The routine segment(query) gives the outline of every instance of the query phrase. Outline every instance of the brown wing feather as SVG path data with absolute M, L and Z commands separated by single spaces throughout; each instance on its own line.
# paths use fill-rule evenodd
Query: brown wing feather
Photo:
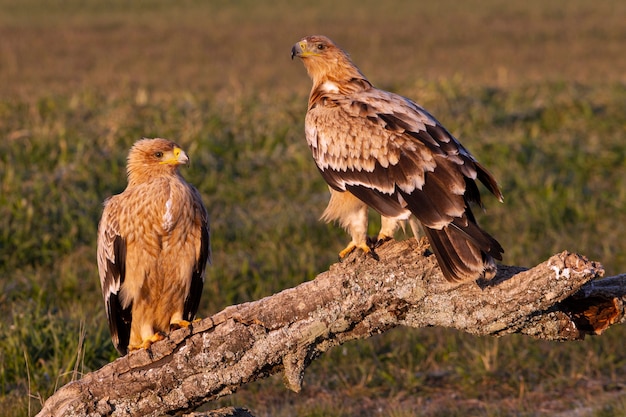
M 189 321 L 193 320 L 197 312 L 204 284 L 206 265 L 211 263 L 210 229 L 208 213 L 204 207 L 200 194 L 194 187 L 192 187 L 194 206 L 196 212 L 196 216 L 200 217 L 201 238 L 199 251 L 192 273 L 190 288 L 186 298 L 185 298 L 183 318 Z
M 466 203 L 463 198 L 468 182 L 473 182 L 477 178 L 485 180 L 490 188 L 497 190 L 497 183 L 474 159 L 430 114 L 408 99 L 382 91 L 374 89 L 347 97 L 330 94 L 325 102 L 333 104 L 316 106 L 307 113 L 307 138 L 317 164 L 324 177 L 332 187 L 338 190 L 359 187 L 369 188 L 390 198 L 397 199 L 397 189 L 409 194 L 422 189 L 424 195 L 421 199 L 435 200 L 429 203 L 448 216 L 460 216 L 465 210 Z M 428 226 L 436 227 L 424 217 L 421 221 Z M 477 193 L 471 197 L 480 201 Z M 357 101 L 364 104 L 355 105 Z
M 501 259 L 502 248 L 496 240 L 477 226 L 469 202 L 482 203 L 475 179 L 483 182 L 488 189 L 501 200 L 502 195 L 495 180 L 447 130 L 427 111 L 404 97 L 372 88 L 348 97 L 333 93 L 319 94 L 320 100 L 310 107 L 306 120 L 307 139 L 319 169 L 330 186 L 339 191 L 349 191 L 385 216 L 393 217 L 409 209 L 425 227 L 445 276 L 451 280 L 463 280 L 478 276 L 494 262 L 489 258 Z
M 126 243 L 120 233 L 117 217 L 118 207 L 118 196 L 106 200 L 98 231 L 97 254 L 97 259 L 100 276 L 101 285 L 109 327 L 113 344 L 121 355 L 126 355 L 130 336 L 130 329 L 132 318 L 131 310 L 132 304 L 125 307 L 122 306 L 119 293 L 126 276 Z

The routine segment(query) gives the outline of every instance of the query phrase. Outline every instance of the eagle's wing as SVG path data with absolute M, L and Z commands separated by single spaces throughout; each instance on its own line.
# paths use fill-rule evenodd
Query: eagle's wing
M 501 260 L 502 247 L 497 241 L 477 225 L 469 205 L 470 201 L 481 204 L 480 195 L 475 180 L 483 182 L 488 189 L 501 200 L 502 196 L 495 180 L 449 132 L 428 112 L 410 100 L 395 94 L 372 88 L 349 95 L 326 93 L 311 103 L 305 121 L 306 137 L 321 174 L 331 187 L 339 191 L 348 191 L 385 216 L 398 217 L 409 211 L 422 223 L 446 277 L 451 280 L 474 279 L 483 269 L 495 271 L 495 264 L 480 253 Z
M 98 228 L 97 249 L 97 259 L 103 296 L 111 335 L 113 343 L 120 354 L 125 355 L 129 344 L 131 320 L 131 311 L 132 305 L 123 306 L 120 297 L 120 288 L 124 281 L 126 273 L 126 243 L 119 230 L 118 211 L 120 196 L 114 196 L 105 201 L 102 217 Z
M 200 194 L 195 187 L 190 185 L 193 201 L 193 206 L 194 216 L 200 228 L 200 238 L 196 245 L 197 251 L 195 262 L 192 273 L 190 288 L 185 300 L 183 318 L 188 321 L 193 320 L 198 309 L 204 283 L 207 263 L 211 264 L 210 227 L 208 214 L 202 202 Z
M 501 194 L 494 179 L 432 115 L 412 101 L 401 96 L 372 88 L 349 96 L 328 93 L 311 105 L 306 117 L 306 137 L 318 167 L 326 181 L 336 190 L 351 192 L 384 215 L 394 217 L 410 205 L 415 207 L 414 215 L 427 227 L 440 229 L 464 215 L 468 201 L 480 202 L 480 196 L 474 180 L 479 179 L 500 199 Z

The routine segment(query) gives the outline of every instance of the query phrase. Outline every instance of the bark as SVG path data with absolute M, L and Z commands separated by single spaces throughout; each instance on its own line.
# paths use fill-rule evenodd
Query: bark
M 75 416 L 80 415 L 151 416 L 189 412 L 202 404 L 230 394 L 246 383 L 283 371 L 286 386 L 297 393 L 300 389 L 305 368 L 317 357 L 333 347 L 355 339 L 363 339 L 398 326 L 444 326 L 477 335 L 501 336 L 513 333 L 520 333 L 547 340 L 579 340 L 590 334 L 599 334 L 609 326 L 624 321 L 625 275 L 598 280 L 604 273 L 602 266 L 577 254 L 562 252 L 531 269 L 500 265 L 497 276 L 491 281 L 454 284 L 445 281 L 425 241 L 410 240 L 387 243 L 378 249 L 379 261 L 356 253 L 322 273 L 314 280 L 257 301 L 229 307 L 215 315 L 193 324 L 191 328 L 177 330 L 150 348 L 133 352 L 63 387 L 46 401 L 39 416 Z

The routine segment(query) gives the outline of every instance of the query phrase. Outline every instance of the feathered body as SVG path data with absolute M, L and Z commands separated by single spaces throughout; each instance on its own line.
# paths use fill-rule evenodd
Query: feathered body
M 210 259 L 210 236 L 208 215 L 198 191 L 184 180 L 177 169 L 179 165 L 188 163 L 188 156 L 174 142 L 164 139 L 142 139 L 134 144 L 129 153 L 127 165 L 128 184 L 125 191 L 106 200 L 98 232 L 98 265 L 103 295 L 113 343 L 122 355 L 133 349 L 142 348 L 159 339 L 173 327 L 185 326 L 193 319 L 197 311 L 203 286 L 206 266 Z
M 502 195 L 494 178 L 430 113 L 408 98 L 375 88 L 352 62 L 346 53 L 325 36 L 308 36 L 293 45 L 292 56 L 300 57 L 313 82 L 305 122 L 306 138 L 318 168 L 332 191 L 326 219 L 340 221 L 352 235 L 352 243 L 339 255 L 344 255 L 355 248 L 370 251 L 361 229 L 367 229 L 367 205 L 381 214 L 389 229 L 394 229 L 394 222 L 408 219 L 412 213 L 421 224 L 445 277 L 451 281 L 464 281 L 494 277 L 496 270 L 495 259 L 500 260 L 503 249 L 497 241 L 478 226 L 470 207 L 470 203 L 482 204 L 476 180 L 480 181 L 501 201 Z

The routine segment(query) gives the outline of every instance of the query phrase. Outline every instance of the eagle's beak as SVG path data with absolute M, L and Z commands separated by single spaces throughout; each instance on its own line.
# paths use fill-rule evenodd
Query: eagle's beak
M 180 165 L 189 165 L 189 159 L 186 153 L 181 149 L 177 147 L 175 147 L 173 151 L 174 155 L 176 159 L 176 163 Z
M 186 153 L 182 149 L 178 147 L 174 147 L 171 152 L 172 153 L 168 152 L 164 155 L 168 158 L 163 160 L 159 163 L 170 165 L 189 165 L 189 159 Z
M 306 48 L 306 42 L 304 41 L 300 41 L 293 46 L 291 50 L 291 59 L 293 60 L 295 56 L 301 57 L 304 53 L 304 49 Z

